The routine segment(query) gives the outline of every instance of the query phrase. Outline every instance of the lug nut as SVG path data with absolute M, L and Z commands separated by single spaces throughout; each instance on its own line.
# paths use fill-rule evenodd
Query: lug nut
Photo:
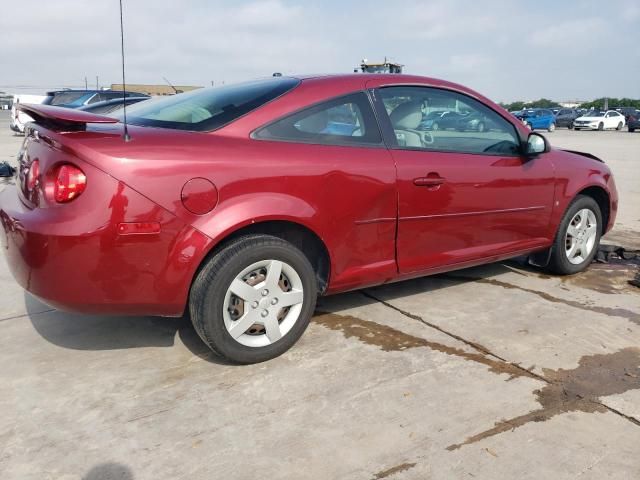
M 259 303 L 257 301 L 253 301 L 251 305 L 254 309 L 258 307 Z
M 276 305 L 278 303 L 278 299 L 277 298 L 273 298 L 271 301 L 271 305 Z
M 268 311 L 266 309 L 262 311 L 261 314 L 262 317 L 266 317 L 268 315 Z
M 261 292 L 262 294 L 262 296 L 267 296 L 269 292 L 267 289 L 265 289 Z

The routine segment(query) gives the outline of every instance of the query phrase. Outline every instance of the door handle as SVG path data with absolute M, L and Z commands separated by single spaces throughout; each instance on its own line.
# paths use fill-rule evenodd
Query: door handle
M 444 178 L 437 176 L 429 176 L 425 177 L 420 177 L 413 180 L 414 185 L 419 186 L 437 186 L 442 184 L 446 181 Z

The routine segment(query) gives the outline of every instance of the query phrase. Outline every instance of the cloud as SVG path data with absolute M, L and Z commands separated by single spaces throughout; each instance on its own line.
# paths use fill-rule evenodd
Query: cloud
M 581 2 L 577 15 L 575 3 L 539 0 L 533 9 L 508 0 L 487 0 L 481 3 L 461 0 L 357 0 L 346 2 L 339 0 L 181 0 L 124 0 L 127 77 L 133 83 L 162 83 L 163 75 L 176 84 L 210 85 L 269 75 L 275 71 L 286 73 L 351 72 L 361 58 L 382 59 L 385 55 L 405 64 L 408 73 L 439 77 L 466 84 L 499 101 L 520 98 L 589 98 L 601 95 L 640 97 L 638 53 L 619 48 L 621 38 L 636 38 L 635 24 L 621 19 L 638 17 L 637 1 L 611 0 L 605 9 L 595 0 Z M 27 2 L 4 2 L 3 17 L 11 19 L 0 31 L 1 56 L 0 90 L 11 90 L 17 85 L 31 85 L 33 89 L 83 85 L 85 75 L 93 85 L 97 74 L 103 86 L 120 80 L 118 1 L 67 0 Z M 609 70 L 620 72 L 614 81 L 603 76 L 596 84 L 591 76 L 593 65 L 606 65 Z M 586 44 L 581 41 L 582 34 L 590 39 Z

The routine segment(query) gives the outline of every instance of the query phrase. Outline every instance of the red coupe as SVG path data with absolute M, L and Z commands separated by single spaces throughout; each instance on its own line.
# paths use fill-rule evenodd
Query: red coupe
M 0 193 L 3 250 L 13 275 L 24 288 L 55 308 L 90 313 L 179 316 L 188 311 L 196 331 L 213 351 L 233 362 L 249 363 L 267 360 L 285 352 L 302 335 L 313 313 L 317 296 L 452 270 L 527 254 L 531 262 L 562 275 L 583 271 L 594 257 L 601 236 L 613 226 L 618 200 L 613 177 L 607 165 L 592 155 L 553 149 L 542 135 L 531 132 L 501 107 L 461 85 L 417 76 L 352 74 L 339 76 L 279 77 L 185 93 L 157 101 L 143 102 L 127 110 L 128 136 L 121 120 L 80 111 L 38 105 L 18 107 L 33 117 L 20 152 L 17 183 Z M 471 131 L 420 129 L 424 117 L 441 110 L 484 119 L 487 129 Z

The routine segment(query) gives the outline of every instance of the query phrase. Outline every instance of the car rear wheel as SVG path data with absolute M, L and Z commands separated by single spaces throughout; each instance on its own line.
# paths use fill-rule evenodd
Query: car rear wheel
M 605 130 L 604 129 L 604 125 L 601 121 L 598 126 L 598 130 L 601 131 Z
M 211 258 L 197 275 L 191 290 L 189 308 L 192 322 L 201 339 L 218 355 L 231 362 L 241 364 L 258 363 L 279 356 L 295 344 L 307 327 L 314 311 L 317 297 L 317 284 L 314 271 L 305 255 L 293 245 L 279 238 L 267 235 L 250 235 L 238 239 L 228 245 Z
M 591 262 L 596 253 L 600 241 L 602 221 L 602 214 L 596 201 L 591 197 L 579 195 L 571 204 L 565 213 L 558 229 L 553 246 L 548 269 L 554 273 L 562 275 L 574 274 L 584 270 Z
M 623 125 L 622 121 L 621 123 L 620 121 L 618 125 L 617 124 L 616 130 L 620 131 L 622 129 Z
M 555 123 L 551 123 L 548 128 L 549 133 L 554 131 L 556 126 L 555 127 Z
M 635 132 L 635 128 L 633 128 L 629 127 L 628 130 L 628 131 L 632 133 Z
M 432 125 L 432 130 L 436 131 L 440 128 L 438 123 L 436 122 L 435 121 Z
M 568 127 L 569 130 L 572 130 L 574 127 L 573 122 L 569 122 L 567 127 Z

